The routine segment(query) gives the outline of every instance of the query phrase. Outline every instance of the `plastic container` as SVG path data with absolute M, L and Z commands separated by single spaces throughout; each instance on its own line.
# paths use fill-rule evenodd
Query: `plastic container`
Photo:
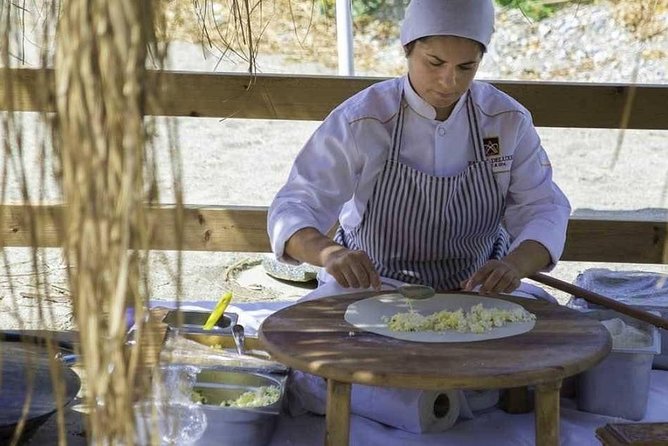
M 601 268 L 590 268 L 579 274 L 574 283 L 578 286 L 613 299 L 639 309 L 655 312 L 664 318 L 668 318 L 668 275 L 656 272 L 638 271 L 618 271 Z M 659 330 L 659 335 L 661 339 L 661 352 L 653 358 L 653 368 L 658 369 L 668 370 L 668 330 Z M 578 308 L 602 309 L 603 308 L 573 296 L 568 306 Z
M 618 318 L 626 324 L 636 328 L 649 336 L 646 345 L 629 347 L 616 347 L 613 343 L 613 349 L 606 359 L 591 369 L 579 374 L 577 381 L 577 402 L 579 410 L 605 415 L 619 417 L 631 420 L 639 420 L 643 418 L 646 412 L 652 364 L 655 356 L 661 349 L 661 341 L 657 329 L 651 325 L 616 312 L 612 310 L 584 310 L 587 315 L 601 321 Z

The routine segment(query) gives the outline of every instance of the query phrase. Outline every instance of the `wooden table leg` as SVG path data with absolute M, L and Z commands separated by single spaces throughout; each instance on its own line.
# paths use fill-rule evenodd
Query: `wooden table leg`
M 561 380 L 535 386 L 535 422 L 536 446 L 558 446 L 560 441 L 559 429 L 560 415 L 559 402 L 560 396 Z
M 326 425 L 325 446 L 349 446 L 350 417 L 351 391 L 351 384 L 328 379 L 327 386 Z

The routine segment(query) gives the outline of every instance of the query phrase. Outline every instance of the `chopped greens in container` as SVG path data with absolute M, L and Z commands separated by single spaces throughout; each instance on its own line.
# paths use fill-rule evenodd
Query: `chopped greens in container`
M 195 389 L 193 389 L 191 395 L 191 400 L 196 403 L 199 404 L 207 404 L 207 398 L 202 394 L 201 390 Z

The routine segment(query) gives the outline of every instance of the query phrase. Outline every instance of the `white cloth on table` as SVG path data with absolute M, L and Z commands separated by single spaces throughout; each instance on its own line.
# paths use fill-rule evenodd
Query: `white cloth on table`
M 345 288 L 341 286 L 323 269 L 318 273 L 319 287 L 308 293 L 299 300 L 304 301 L 330 296 L 354 293 L 365 291 L 374 291 L 370 289 L 365 289 Z M 521 282 L 520 287 L 510 294 L 518 297 L 533 298 L 548 301 L 557 304 L 556 299 L 540 287 L 525 282 Z M 389 278 L 382 278 L 383 284 L 381 290 L 390 290 L 402 284 L 402 282 Z
M 508 414 L 498 408 L 480 413 L 470 420 L 461 420 L 450 429 L 439 433 L 416 434 L 393 428 L 357 415 L 351 415 L 350 446 L 531 446 L 535 444 L 534 413 L 520 414 Z M 561 446 L 600 446 L 594 431 L 608 423 L 620 423 L 628 420 L 578 411 L 574 400 L 562 398 L 560 424 Z M 325 428 L 325 417 L 311 414 L 292 416 L 284 412 L 280 417 L 276 430 L 268 446 L 312 446 L 323 443 Z M 646 415 L 640 422 L 668 422 L 668 371 L 652 370 L 651 375 L 649 397 Z M 284 301 L 240 303 L 228 307 L 228 311 L 237 312 L 248 333 L 255 333 L 264 319 L 270 314 L 295 303 Z M 214 301 L 184 302 L 182 309 L 211 311 L 215 305 L 215 300 Z M 150 306 L 176 307 L 174 301 L 151 301 Z

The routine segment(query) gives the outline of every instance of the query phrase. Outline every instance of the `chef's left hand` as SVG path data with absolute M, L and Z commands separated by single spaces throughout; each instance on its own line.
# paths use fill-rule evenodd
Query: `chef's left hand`
M 540 243 L 533 240 L 525 240 L 514 250 L 500 260 L 489 260 L 467 280 L 463 281 L 460 285 L 463 291 L 472 291 L 479 285 L 481 293 L 510 293 L 519 287 L 521 279 L 529 276 L 549 265 L 551 259 L 549 251 Z
M 518 268 L 510 262 L 506 260 L 489 260 L 467 280 L 463 281 L 460 285 L 464 291 L 473 291 L 476 287 L 480 285 L 479 293 L 510 293 L 519 287 L 521 278 Z

